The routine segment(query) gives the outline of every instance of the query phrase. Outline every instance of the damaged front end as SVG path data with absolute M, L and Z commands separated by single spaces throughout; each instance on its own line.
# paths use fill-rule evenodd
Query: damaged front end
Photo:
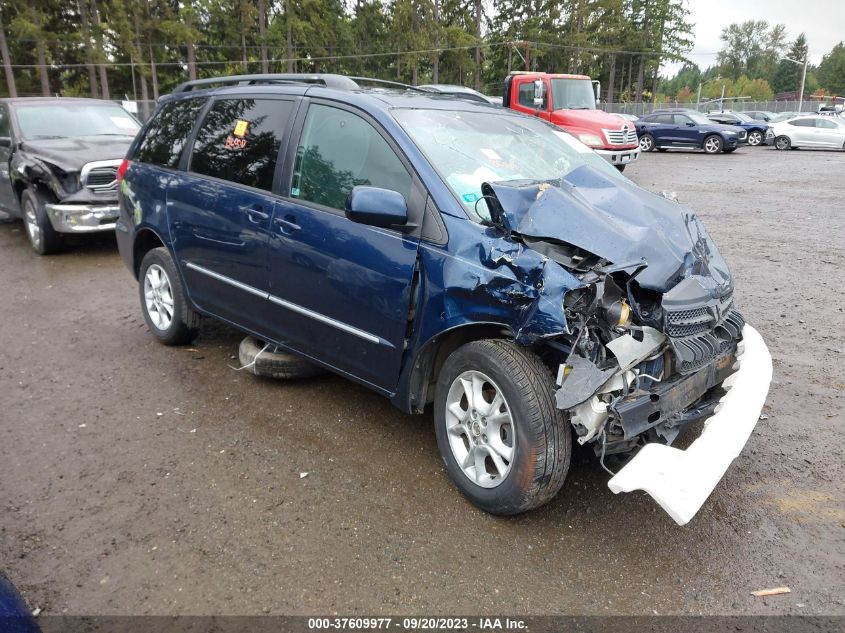
M 567 292 L 562 305 L 569 333 L 547 343 L 546 360 L 557 369 L 556 407 L 567 412 L 580 444 L 592 444 L 603 465 L 606 455 L 631 453 L 652 444 L 663 451 L 641 450 L 609 483 L 614 492 L 646 489 L 680 525 L 686 523 L 695 514 L 747 440 L 764 403 L 771 375 L 771 360 L 763 342 L 734 306 L 732 277 L 718 250 L 696 216 L 668 200 L 649 194 L 586 166 L 555 182 L 514 181 L 484 184 L 482 189 L 494 225 L 574 275 L 582 285 Z M 669 448 L 685 425 L 705 419 L 707 431 L 685 451 Z M 729 401 L 744 400 L 738 419 L 717 420 Z M 745 385 L 745 394 L 727 391 L 738 380 Z M 708 451 L 696 448 L 709 432 Z M 753 339 L 751 358 L 743 339 Z

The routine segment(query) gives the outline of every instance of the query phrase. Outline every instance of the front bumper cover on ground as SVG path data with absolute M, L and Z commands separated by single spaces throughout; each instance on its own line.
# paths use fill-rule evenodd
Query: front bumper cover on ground
M 88 233 L 114 230 L 119 213 L 119 207 L 116 203 L 106 204 L 64 204 L 58 203 L 45 205 L 46 212 L 55 231 L 61 233 Z
M 646 444 L 607 484 L 614 493 L 644 490 L 681 526 L 693 518 L 732 462 L 741 452 L 757 422 L 767 396 L 772 374 L 772 360 L 765 342 L 755 329 L 746 324 L 742 329 L 743 337 L 737 353 L 739 369 L 724 381 L 723 385 L 727 392 L 716 408 L 714 415 L 707 419 L 701 434 L 685 451 L 656 443 Z

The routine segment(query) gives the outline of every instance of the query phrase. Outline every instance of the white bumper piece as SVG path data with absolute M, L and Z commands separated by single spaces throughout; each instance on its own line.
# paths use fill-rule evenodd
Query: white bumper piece
M 693 518 L 736 457 L 740 454 L 758 420 L 767 396 L 772 376 L 772 360 L 766 344 L 755 329 L 746 324 L 742 331 L 743 339 L 738 348 L 739 369 L 722 383 L 727 392 L 715 409 L 715 413 L 705 421 L 701 435 L 685 450 L 655 443 L 646 444 L 607 484 L 613 493 L 644 490 L 681 526 Z

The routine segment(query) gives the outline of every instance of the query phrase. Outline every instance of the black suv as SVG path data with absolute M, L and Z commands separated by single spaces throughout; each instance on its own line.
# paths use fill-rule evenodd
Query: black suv
M 349 378 L 385 396 L 403 411 L 421 413 L 432 404 L 437 442 L 451 478 L 470 500 L 492 513 L 515 514 L 549 501 L 564 483 L 574 439 L 593 447 L 598 458 L 641 451 L 608 482 L 614 492 L 646 489 L 680 524 L 690 520 L 747 440 L 767 394 L 772 362 L 761 338 L 737 312 L 729 269 L 697 217 L 679 204 L 641 189 L 570 135 L 537 118 L 463 99 L 450 99 L 413 88 L 365 87 L 373 82 L 334 75 L 259 75 L 190 82 L 163 100 L 122 163 L 117 239 L 122 258 L 137 279 L 141 309 L 152 333 L 164 344 L 186 343 L 195 336 L 201 314 L 223 320 L 260 340 L 267 351 L 281 349 Z M 709 417 L 705 433 L 685 452 L 668 446 L 687 424 Z
M 64 234 L 113 231 L 118 213 L 116 171 L 140 125 L 129 113 L 113 102 L 88 99 L 54 98 L 20 98 L 0 100 L 0 202 L 0 209 L 15 218 L 23 218 L 27 235 L 34 250 L 40 254 L 49 254 L 61 249 Z

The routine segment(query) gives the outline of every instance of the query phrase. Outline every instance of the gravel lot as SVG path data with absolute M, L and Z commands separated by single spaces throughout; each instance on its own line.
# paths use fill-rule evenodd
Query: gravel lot
M 845 154 L 746 147 L 732 155 L 673 152 L 645 155 L 626 174 L 649 190 L 670 190 L 699 212 L 735 272 L 739 307 L 768 341 L 776 374 L 764 414 L 745 450 L 691 524 L 679 528 L 643 493 L 614 496 L 606 487 L 607 475 L 586 451 L 577 452 L 565 488 L 548 507 L 507 520 L 486 515 L 465 502 L 448 480 L 437 450 L 430 416 L 405 416 L 376 394 L 335 376 L 277 384 L 235 370 L 238 332 L 207 322 L 193 348 L 166 348 L 154 342 L 142 321 L 135 283 L 119 259 L 113 241 L 85 242 L 59 256 L 40 258 L 31 253 L 20 224 L 0 224 L 0 278 L 3 290 L 0 368 L 0 566 L 28 600 L 46 614 L 460 613 L 465 614 L 845 614 L 845 466 L 841 437 L 845 418 L 845 320 L 841 270 L 845 257 Z M 789 595 L 755 599 L 750 590 L 789 585 Z

